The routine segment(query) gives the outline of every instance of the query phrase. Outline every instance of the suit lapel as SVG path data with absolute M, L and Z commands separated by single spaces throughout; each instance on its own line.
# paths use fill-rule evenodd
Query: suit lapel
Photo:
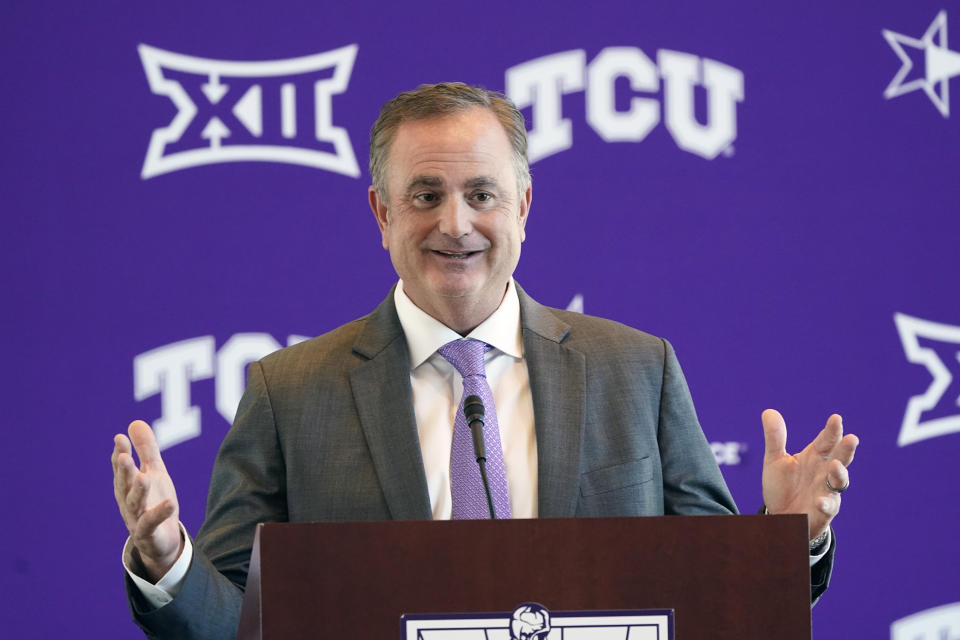
M 520 298 L 524 353 L 527 362 L 533 401 L 538 458 L 538 517 L 571 517 L 575 515 L 579 485 L 581 445 L 585 411 L 585 359 L 582 353 L 566 347 L 562 344 L 571 327 L 562 322 L 549 310 L 531 299 L 518 285 L 517 290 Z
M 365 325 L 353 348 L 355 353 L 366 360 L 351 373 L 350 379 L 354 401 L 382 490 L 392 518 L 397 520 L 430 519 L 432 515 L 412 401 L 408 347 L 395 311 L 392 289 L 390 294 L 365 321 Z

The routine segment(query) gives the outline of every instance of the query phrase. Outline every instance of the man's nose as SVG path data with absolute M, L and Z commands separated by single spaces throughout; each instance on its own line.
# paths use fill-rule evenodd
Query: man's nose
M 438 228 L 440 232 L 453 238 L 460 238 L 469 234 L 472 230 L 472 221 L 473 211 L 469 204 L 458 198 L 450 198 L 438 210 L 439 219 L 438 224 Z

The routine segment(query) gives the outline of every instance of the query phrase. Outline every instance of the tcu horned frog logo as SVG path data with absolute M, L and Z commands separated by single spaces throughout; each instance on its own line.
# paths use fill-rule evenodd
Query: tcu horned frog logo
M 584 611 L 550 612 L 542 605 L 535 603 L 525 603 L 516 608 L 512 613 L 403 615 L 401 625 L 401 640 L 470 640 L 480 638 L 488 640 L 549 640 L 554 639 L 585 640 L 600 638 L 607 640 L 673 640 L 673 610 L 620 611 L 602 612 Z
M 297 164 L 358 177 L 360 172 L 351 142 L 345 129 L 332 123 L 332 97 L 346 90 L 358 48 L 355 44 L 326 52 L 302 57 L 268 61 L 234 61 L 203 58 L 180 54 L 141 44 L 138 49 L 152 93 L 170 98 L 178 111 L 169 125 L 153 131 L 141 175 L 145 179 L 165 173 L 207 164 L 237 161 L 261 161 Z

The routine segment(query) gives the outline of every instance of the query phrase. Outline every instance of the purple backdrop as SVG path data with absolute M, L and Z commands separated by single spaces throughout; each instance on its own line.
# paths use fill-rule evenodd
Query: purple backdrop
M 328 330 L 373 308 L 396 279 L 367 206 L 366 135 L 383 101 L 422 82 L 461 80 L 507 91 L 524 107 L 536 152 L 532 216 L 517 279 L 542 302 L 615 319 L 671 339 L 682 361 L 704 428 L 741 510 L 757 508 L 763 444 L 758 414 L 770 405 L 785 413 L 793 449 L 808 442 L 834 410 L 863 441 L 837 527 L 839 546 L 833 585 L 813 612 L 814 638 L 959 638 L 960 606 L 890 627 L 908 615 L 960 601 L 956 578 L 959 487 L 948 461 L 960 456 L 960 359 L 956 187 L 960 132 L 948 100 L 960 55 L 947 47 L 947 30 L 960 28 L 960 8 L 929 2 L 811 2 L 790 7 L 758 2 L 619 2 L 570 8 L 499 1 L 459 8 L 449 3 L 324 5 L 316 3 L 5 3 L 0 12 L 3 83 L 3 277 L 6 432 L 0 487 L 5 505 L 2 635 L 13 638 L 138 638 L 124 605 L 119 554 L 126 533 L 111 496 L 110 438 L 137 416 L 164 425 L 165 458 L 179 490 L 183 521 L 192 532 L 200 525 L 211 464 L 241 389 L 245 362 L 281 344 Z

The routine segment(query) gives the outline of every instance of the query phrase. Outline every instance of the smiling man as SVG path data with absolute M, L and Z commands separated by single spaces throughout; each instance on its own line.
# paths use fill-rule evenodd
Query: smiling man
M 525 161 L 519 168 L 505 130 L 494 111 L 483 106 L 472 106 L 447 115 L 403 122 L 396 130 L 390 145 L 389 168 L 385 173 L 376 164 L 371 168 L 375 183 L 369 190 L 370 203 L 381 231 L 384 248 L 390 251 L 392 264 L 404 283 L 403 291 L 418 308 L 464 336 L 492 314 L 500 304 L 519 259 L 532 193 Z M 374 137 L 385 130 L 374 127 Z
M 214 466 L 206 521 L 193 542 L 178 523 L 176 494 L 149 427 L 138 420 L 129 427 L 130 438 L 117 434 L 113 456 L 115 496 L 131 535 L 124 551 L 129 599 L 135 620 L 153 638 L 233 638 L 256 524 L 264 521 L 489 518 L 462 411 L 464 395 L 478 395 L 487 409 L 486 440 L 492 504 L 497 518 L 736 513 L 736 509 L 701 430 L 677 360 L 669 342 L 611 321 L 545 307 L 532 300 L 513 279 L 532 202 L 523 117 L 502 95 L 458 83 L 423 86 L 387 102 L 372 130 L 369 201 L 400 282 L 372 313 L 320 337 L 277 352 L 250 366 L 247 389 Z M 832 415 L 818 437 L 798 455 L 786 454 L 786 426 L 778 413 L 767 410 L 762 418 L 766 441 L 762 495 L 771 513 L 807 513 L 810 522 L 812 598 L 824 591 L 832 565 L 833 542 L 829 526 L 838 509 L 858 440 L 843 433 L 840 416 Z M 131 440 L 141 460 L 139 469 L 132 458 Z

